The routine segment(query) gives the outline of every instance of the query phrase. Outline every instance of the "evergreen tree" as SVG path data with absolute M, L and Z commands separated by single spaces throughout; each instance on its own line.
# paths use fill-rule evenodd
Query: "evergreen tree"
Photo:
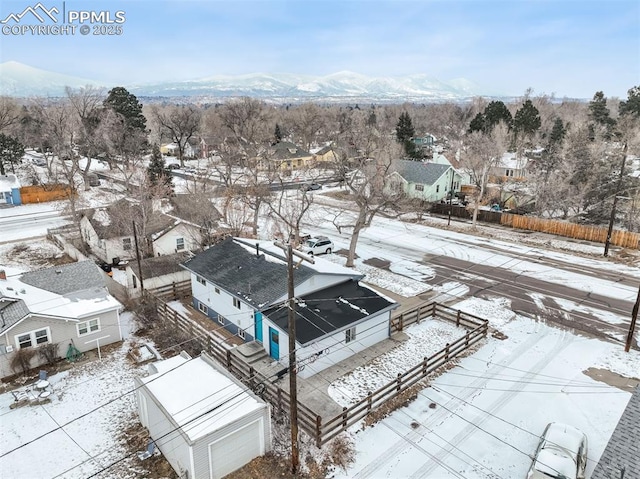
M 281 141 L 282 141 L 283 135 L 280 125 L 277 123 L 276 123 L 274 132 L 275 142 L 278 143 Z
M 412 124 L 412 120 L 407 112 L 403 112 L 400 116 L 398 122 L 396 126 L 396 137 L 398 142 L 403 144 L 412 139 L 415 135 L 415 130 Z
M 609 140 L 611 137 L 613 129 L 615 125 L 615 120 L 610 116 L 610 112 L 606 104 L 607 100 L 602 91 L 599 91 L 594 94 L 593 100 L 589 104 L 589 117 L 592 122 L 589 129 L 590 131 L 590 138 L 592 141 L 595 137 L 595 127 L 598 126 L 605 128 L 605 139 Z
M 146 119 L 142 113 L 142 105 L 138 100 L 136 96 L 130 93 L 123 87 L 115 87 L 109 91 L 106 99 L 103 103 L 104 107 L 111 109 L 124 117 L 128 127 L 132 129 L 138 129 L 144 131 L 146 128 Z
M 621 101 L 619 107 L 619 111 L 620 115 L 625 115 L 629 114 L 634 116 L 640 119 L 640 86 L 636 86 L 628 90 L 628 97 L 627 101 Z
M 484 114 L 480 111 L 472 120 L 469 127 L 468 131 L 469 133 L 478 132 L 485 132 L 487 129 L 486 125 L 487 123 Z
M 10 165 L 13 173 L 15 174 L 15 163 L 20 162 L 25 150 L 24 147 L 20 141 L 13 137 L 0 132 L 0 175 L 5 175 L 5 165 Z
M 147 172 L 149 182 L 152 187 L 161 186 L 173 187 L 173 180 L 171 175 L 165 167 L 165 162 L 158 145 L 154 143 L 152 151 L 152 157 Z
M 485 128 L 490 131 L 496 125 L 502 121 L 506 124 L 508 128 L 511 128 L 513 120 L 511 113 L 502 101 L 491 101 L 484 110 Z
M 527 99 L 516 113 L 513 123 L 516 134 L 522 134 L 526 137 L 532 137 L 541 126 L 541 120 L 538 109 L 533 104 L 530 100 Z
M 400 116 L 396 128 L 396 135 L 397 141 L 403 145 L 406 154 L 411 158 L 418 158 L 418 152 L 413 140 L 415 133 L 411 118 L 407 112 L 403 112 Z
M 375 127 L 377 124 L 377 119 L 375 111 L 375 110 L 372 106 L 372 108 L 366 123 L 368 127 Z
M 547 148 L 549 150 L 558 150 L 561 146 L 563 141 L 566 134 L 566 129 L 561 119 L 558 116 L 555 120 L 549 136 L 549 140 Z

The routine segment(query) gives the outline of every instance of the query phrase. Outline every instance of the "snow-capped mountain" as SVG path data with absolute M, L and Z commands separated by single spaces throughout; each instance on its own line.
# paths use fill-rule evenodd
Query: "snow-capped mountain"
M 458 79 L 446 82 L 421 74 L 402 77 L 369 77 L 348 71 L 344 71 L 321 77 L 308 75 L 260 73 L 236 76 L 213 76 L 196 80 L 123 85 L 131 92 L 140 97 L 197 97 L 211 100 L 247 96 L 278 101 L 303 101 L 307 100 L 364 102 L 460 100 L 485 93 L 466 79 Z M 37 69 L 15 62 L 0 63 L 0 94 L 12 96 L 35 96 L 40 95 L 63 96 L 65 86 L 78 87 L 88 85 L 112 87 L 101 83 Z

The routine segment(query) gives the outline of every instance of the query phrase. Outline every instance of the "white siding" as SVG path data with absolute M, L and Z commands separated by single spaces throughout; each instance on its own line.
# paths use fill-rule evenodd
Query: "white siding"
M 372 317 L 355 325 L 356 331 L 356 339 L 346 344 L 346 328 L 318 341 L 298 349 L 297 361 L 305 366 L 299 373 L 300 377 L 307 378 L 389 337 L 389 325 L 390 313 L 388 312 Z M 284 357 L 281 344 L 280 355 Z
M 178 431 L 170 432 L 177 428 L 175 423 L 167 416 L 165 412 L 156 402 L 154 398 L 143 386 L 138 389 L 138 413 L 142 421 L 142 415 L 146 413 L 147 424 L 143 424 L 147 429 L 151 438 L 167 460 L 176 471 L 187 470 L 190 478 L 194 478 L 192 467 L 191 447 L 185 437 Z M 136 378 L 136 386 L 142 386 L 142 382 Z M 146 407 L 146 412 L 142 409 Z
M 181 223 L 163 235 L 153 241 L 154 256 L 174 254 L 183 251 L 191 251 L 199 249 L 201 240 L 200 234 L 196 228 Z M 184 248 L 180 250 L 177 250 L 177 238 L 184 238 Z
M 241 301 L 239 309 L 234 306 L 234 296 L 219 288 L 219 293 L 215 292 L 216 285 L 206 280 L 206 286 L 199 283 L 196 279 L 196 275 L 191 273 L 192 294 L 195 299 L 205 304 L 210 309 L 224 316 L 226 320 L 246 330 L 247 334 L 253 336 L 253 314 L 254 310 L 253 307 Z

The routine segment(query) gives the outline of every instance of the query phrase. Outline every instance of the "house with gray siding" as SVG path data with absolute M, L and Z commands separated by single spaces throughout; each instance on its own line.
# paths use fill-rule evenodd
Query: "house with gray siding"
M 51 344 L 56 345 L 55 356 L 65 358 L 70 347 L 83 352 L 122 340 L 119 312 L 122 306 L 106 289 L 104 272 L 91 261 L 82 261 L 15 275 L 7 268 L 0 271 L 0 372 L 3 378 L 15 373 L 10 366 L 11 360 L 16 351 L 25 348 L 38 348 Z M 32 368 L 47 362 L 37 353 L 31 361 Z
M 197 479 L 219 479 L 241 467 L 256 457 L 263 455 L 271 449 L 270 409 L 267 404 L 221 367 L 205 353 L 193 359 L 184 352 L 179 355 L 150 365 L 147 377 L 135 378 L 137 406 L 141 424 L 147 429 L 149 436 L 179 476 Z
M 271 242 L 229 238 L 192 257 L 182 265 L 191 275 L 193 306 L 212 321 L 248 342 L 255 341 L 275 360 L 286 364 L 288 360 L 288 328 L 285 311 L 288 299 L 287 278 L 287 262 L 283 251 Z M 314 263 L 302 262 L 294 270 L 294 291 L 297 302 L 296 313 L 296 338 L 297 358 L 302 366 L 300 376 L 308 377 L 345 358 L 389 337 L 390 333 L 390 313 L 398 305 L 362 282 L 363 274 L 314 256 Z

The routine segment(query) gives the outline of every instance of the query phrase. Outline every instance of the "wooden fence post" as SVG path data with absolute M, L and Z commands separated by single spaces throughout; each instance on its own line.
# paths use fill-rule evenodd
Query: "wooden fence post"
M 282 390 L 279 386 L 277 389 L 277 400 L 278 408 L 281 409 L 282 409 Z
M 229 350 L 227 350 L 226 355 L 226 365 L 228 370 L 230 370 L 231 364 L 231 351 Z
M 465 347 L 468 347 L 469 345 L 470 330 L 465 336 Z
M 370 411 L 372 407 L 372 395 L 371 391 L 369 391 L 367 397 L 367 407 L 368 411 Z
M 419 325 L 421 318 L 421 308 L 419 305 L 416 310 L 416 321 Z
M 449 358 L 449 352 L 450 344 L 448 343 L 446 343 L 445 350 L 445 360 L 448 360 Z
M 402 381 L 402 374 L 398 372 L 396 381 L 397 383 L 396 390 L 398 393 L 401 389 Z
M 460 324 L 461 312 L 460 310 L 457 311 L 456 322 L 456 327 L 459 327 Z
M 254 369 L 251 365 L 249 368 L 249 385 L 253 390 L 254 384 L 255 371 Z
M 342 420 L 342 427 L 345 428 L 347 427 L 347 407 L 343 407 Z
M 437 304 L 438 303 L 434 302 L 432 304 L 432 310 L 431 315 L 434 319 L 436 316 L 436 310 Z
M 399 331 L 403 331 L 404 315 L 404 313 L 402 313 L 400 314 L 399 323 Z
M 316 441 L 316 445 L 319 449 L 322 445 L 321 428 L 321 423 L 322 419 L 320 415 L 317 415 L 316 418 L 315 425 Z
M 422 371 L 422 376 L 426 376 L 428 367 L 428 358 L 426 357 L 423 358 Z

